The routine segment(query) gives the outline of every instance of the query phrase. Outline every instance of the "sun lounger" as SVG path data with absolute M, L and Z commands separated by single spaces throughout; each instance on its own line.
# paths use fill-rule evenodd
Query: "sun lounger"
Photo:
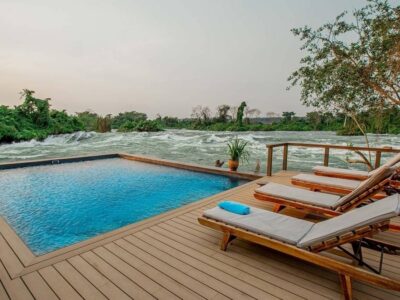
M 338 168 L 333 167 L 321 166 L 317 166 L 313 168 L 314 173 L 315 175 L 331 177 L 348 179 L 359 180 L 364 180 L 368 178 L 374 174 L 378 170 L 383 167 L 391 167 L 395 165 L 400 162 L 400 153 L 390 159 L 384 164 L 380 167 L 370 172 L 366 171 L 355 170 Z
M 315 223 L 252 207 L 248 215 L 238 215 L 224 210 L 219 207 L 215 207 L 204 212 L 202 217 L 198 218 L 199 223 L 219 231 L 223 232 L 220 248 L 225 251 L 229 243 L 235 238 L 241 238 L 325 268 L 337 272 L 339 275 L 345 299 L 352 299 L 351 279 L 355 279 L 382 287 L 400 291 L 400 281 L 377 274 L 382 270 L 377 270 L 367 264 L 363 259 L 361 248 L 363 238 L 372 236 L 377 233 L 388 229 L 389 220 L 400 214 L 400 196 L 396 194 L 371 204 L 353 210 L 319 223 Z M 346 263 L 321 254 L 322 252 L 337 247 L 342 250 L 361 265 L 373 271 L 373 273 L 355 265 Z M 354 254 L 341 246 L 347 243 L 352 243 Z
M 395 171 L 394 168 L 383 167 L 373 176 L 359 184 L 349 193 L 344 196 L 330 194 L 306 190 L 292 186 L 288 186 L 270 182 L 256 189 L 254 195 L 256 199 L 271 202 L 276 204 L 275 209 L 276 212 L 287 206 L 302 209 L 308 210 L 309 212 L 322 214 L 330 216 L 335 216 L 352 209 L 366 202 L 386 185 Z
M 304 187 L 309 189 L 313 191 L 318 191 L 332 193 L 340 195 L 346 195 L 350 193 L 357 188 L 362 186 L 371 179 L 373 179 L 373 181 L 384 173 L 383 170 L 393 169 L 393 176 L 400 171 L 399 164 L 390 168 L 384 166 L 375 172 L 367 179 L 363 181 L 353 180 L 338 178 L 319 176 L 312 174 L 300 174 L 292 177 L 291 182 L 294 185 Z M 375 199 L 380 199 L 386 196 L 381 193 L 375 193 L 372 197 Z M 381 181 L 384 181 L 384 184 L 390 184 L 390 177 L 383 177 Z

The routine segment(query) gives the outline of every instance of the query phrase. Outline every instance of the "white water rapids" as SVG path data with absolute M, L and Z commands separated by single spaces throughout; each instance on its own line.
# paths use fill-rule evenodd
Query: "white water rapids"
M 181 130 L 168 130 L 163 132 L 151 133 L 121 133 L 115 132 L 107 133 L 83 132 L 49 137 L 43 141 L 32 141 L 0 145 L 0 162 L 27 160 L 84 155 L 108 152 L 123 152 L 147 155 L 167 159 L 212 166 L 217 159 L 227 161 L 227 142 L 235 136 L 248 141 L 248 149 L 250 153 L 249 163 L 245 163 L 240 166 L 240 170 L 252 171 L 255 167 L 257 158 L 261 160 L 262 172 L 265 172 L 266 148 L 267 143 L 291 142 L 324 143 L 345 145 L 351 144 L 365 146 L 364 137 L 348 137 L 338 136 L 333 132 L 220 132 Z M 323 149 L 297 148 L 289 148 L 289 170 L 309 170 L 313 166 L 322 162 L 323 158 Z M 400 135 L 368 135 L 372 146 L 385 146 L 400 147 Z M 348 151 L 336 150 L 331 150 L 330 166 L 347 166 L 346 157 L 356 157 Z M 274 170 L 278 170 L 281 166 L 282 150 L 279 148 L 274 151 Z M 351 165 L 355 168 L 364 168 L 361 166 Z M 383 156 L 384 161 L 388 156 Z

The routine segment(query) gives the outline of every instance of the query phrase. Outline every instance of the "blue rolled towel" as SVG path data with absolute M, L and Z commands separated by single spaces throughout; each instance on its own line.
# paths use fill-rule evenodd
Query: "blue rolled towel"
M 246 215 L 250 213 L 250 207 L 246 205 L 237 202 L 231 201 L 222 201 L 224 202 L 220 202 L 218 205 L 220 208 L 233 213 L 242 215 Z

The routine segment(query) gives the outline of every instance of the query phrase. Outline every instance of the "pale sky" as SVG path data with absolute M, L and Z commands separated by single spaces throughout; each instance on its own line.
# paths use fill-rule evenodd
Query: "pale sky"
M 306 25 L 317 26 L 331 20 L 343 10 L 351 11 L 367 3 L 362 0 L 144 0 L 71 0 L 67 1 L 51 0 L 0 0 L 0 105 L 11 105 L 20 104 L 19 93 L 23 88 L 35 90 L 38 97 L 51 97 L 53 108 L 64 109 L 71 113 L 90 109 L 101 114 L 135 110 L 145 112 L 153 118 L 156 114 L 188 117 L 195 105 L 207 105 L 214 111 L 218 104 L 238 105 L 244 99 L 251 108 L 259 108 L 265 117 L 266 112 L 294 111 L 303 116 L 308 109 L 300 105 L 299 90 L 285 91 L 288 85 L 287 78 L 298 66 L 299 60 L 303 55 L 299 48 L 301 44 L 290 32 L 291 28 Z

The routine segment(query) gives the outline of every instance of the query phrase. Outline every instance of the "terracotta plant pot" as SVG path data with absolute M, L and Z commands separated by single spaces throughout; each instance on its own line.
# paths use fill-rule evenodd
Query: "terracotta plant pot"
M 228 160 L 228 166 L 231 171 L 236 171 L 238 169 L 239 165 L 239 161 L 233 160 Z

